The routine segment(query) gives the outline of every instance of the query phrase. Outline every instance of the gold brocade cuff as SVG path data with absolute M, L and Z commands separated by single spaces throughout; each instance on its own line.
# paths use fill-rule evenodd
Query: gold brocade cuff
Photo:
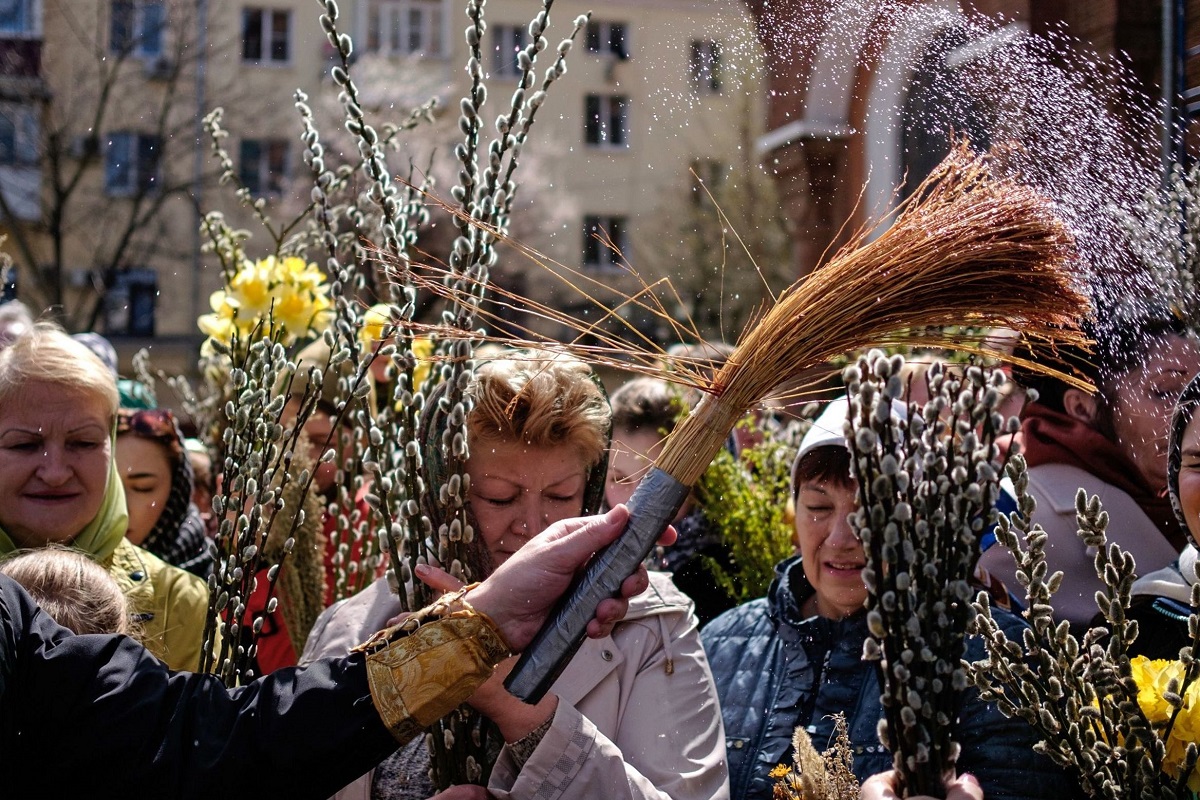
M 367 652 L 367 674 L 373 702 L 385 726 L 402 743 L 447 714 L 467 699 L 492 673 L 495 665 L 511 654 L 499 630 L 487 616 L 471 608 L 462 598 L 464 592 L 451 595 L 416 613 L 400 624 L 375 634 L 355 651 Z M 461 601 L 461 608 L 454 608 Z

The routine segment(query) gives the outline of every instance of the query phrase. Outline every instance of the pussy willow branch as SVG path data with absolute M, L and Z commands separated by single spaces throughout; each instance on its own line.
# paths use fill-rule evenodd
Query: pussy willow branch
M 1084 789 L 1090 796 L 1108 798 L 1177 798 L 1195 761 L 1195 748 L 1190 748 L 1180 781 L 1162 771 L 1171 722 L 1156 731 L 1137 701 L 1139 689 L 1132 677 L 1127 648 L 1136 636 L 1136 625 L 1126 617 L 1135 567 L 1132 557 L 1105 539 L 1108 520 L 1097 499 L 1080 492 L 1075 505 L 1083 544 L 1096 549 L 1095 567 L 1106 588 L 1096 597 L 1107 627 L 1094 627 L 1078 642 L 1065 622 L 1055 623 L 1051 597 L 1061 582 L 1061 573 L 1049 574 L 1045 558 L 1046 532 L 1029 522 L 1033 507 L 1024 460 L 1016 455 L 1007 467 L 1017 490 L 1019 511 L 999 520 L 997 543 L 1011 551 L 1017 564 L 1017 578 L 1026 588 L 1030 626 L 1023 635 L 1029 661 L 996 625 L 985 596 L 978 598 L 976 625 L 987 645 L 988 659 L 970 665 L 972 681 L 985 699 L 997 702 L 1002 712 L 1026 719 L 1043 737 L 1036 749 L 1076 772 Z M 1185 683 L 1174 697 L 1164 698 L 1177 712 Z M 1024 533 L 1024 549 L 1016 533 Z
M 978 539 L 998 493 L 1000 467 L 994 438 L 1006 425 L 996 412 L 1002 375 L 969 366 L 962 378 L 947 376 L 937 364 L 930 371 L 927 383 L 931 398 L 923 407 L 909 403 L 904 421 L 892 416 L 902 405 L 901 358 L 873 351 L 845 372 L 852 410 L 847 432 L 861 502 L 851 521 L 867 550 L 867 564 L 863 577 L 868 589 L 868 638 L 863 656 L 878 663 L 886 725 L 881 725 L 881 739 L 892 753 L 904 793 L 943 795 L 943 775 L 956 761 L 958 749 L 950 734 L 953 720 L 957 719 L 967 679 L 960 665 L 970 607 L 968 585 L 979 554 Z

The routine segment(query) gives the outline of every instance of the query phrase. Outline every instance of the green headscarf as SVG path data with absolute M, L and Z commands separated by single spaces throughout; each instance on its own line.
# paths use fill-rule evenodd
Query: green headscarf
M 113 553 L 125 535 L 128 525 L 128 516 L 123 485 L 120 479 L 115 459 L 115 426 L 110 443 L 110 462 L 103 501 L 97 514 L 68 545 L 85 553 L 98 562 L 104 563 Z M 4 531 L 0 528 L 0 557 L 10 555 L 20 549 Z

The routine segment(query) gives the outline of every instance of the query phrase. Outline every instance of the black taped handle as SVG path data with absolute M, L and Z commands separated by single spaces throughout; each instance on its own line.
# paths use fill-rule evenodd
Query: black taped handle
M 622 583 L 645 559 L 684 503 L 692 489 L 663 471 L 653 467 L 640 483 L 629 502 L 630 518 L 621 536 L 597 554 L 569 591 L 560 600 L 506 679 L 505 686 L 510 693 L 527 703 L 534 704 L 542 699 L 584 639 L 587 625 L 602 600 L 616 595 Z

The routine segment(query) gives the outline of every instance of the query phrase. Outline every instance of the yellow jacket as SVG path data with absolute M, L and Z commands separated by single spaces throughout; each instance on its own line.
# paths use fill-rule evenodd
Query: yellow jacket
M 162 560 L 154 555 L 122 538 L 111 556 L 101 562 L 121 587 L 128 600 L 133 620 L 139 624 L 142 641 L 146 648 L 173 670 L 197 671 L 199 665 L 202 640 L 208 604 L 208 587 L 203 580 Z

